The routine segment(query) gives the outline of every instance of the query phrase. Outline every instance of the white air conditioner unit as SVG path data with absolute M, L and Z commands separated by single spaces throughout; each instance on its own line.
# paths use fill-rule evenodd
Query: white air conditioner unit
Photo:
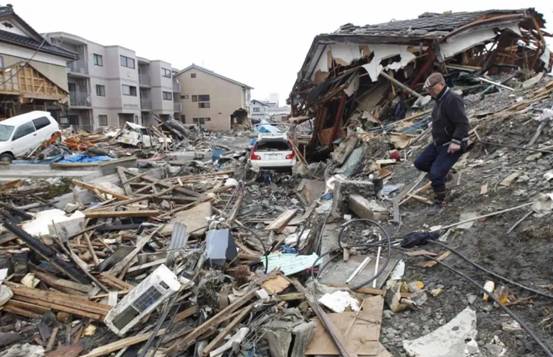
M 165 300 L 181 288 L 181 284 L 177 276 L 168 268 L 164 265 L 161 265 L 156 269 L 128 293 L 120 302 L 109 311 L 104 320 L 107 326 L 117 335 L 122 336 L 145 316 L 152 311 Z

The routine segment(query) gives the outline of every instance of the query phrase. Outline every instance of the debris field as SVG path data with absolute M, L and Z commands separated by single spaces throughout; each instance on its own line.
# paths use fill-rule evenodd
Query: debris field
M 250 140 L 257 135 L 248 125 L 227 133 L 209 133 L 170 119 L 147 129 L 136 125 L 99 133 L 63 133 L 57 142 L 45 142 L 23 160 L 16 160 L 0 169 L 0 357 L 33 356 L 381 356 L 553 356 L 553 289 L 549 248 L 553 235 L 553 80 L 542 15 L 531 9 L 421 15 L 418 19 L 363 26 L 344 25 L 335 33 L 316 36 L 289 96 L 293 111 L 288 121 L 271 123 L 286 128 L 296 163 L 290 170 L 251 169 Z M 425 78 L 433 71 L 442 71 L 451 89 L 463 95 L 471 128 L 469 149 L 456 164 L 449 181 L 450 196 L 445 209 L 434 206 L 429 181 L 413 167 L 413 160 L 431 140 L 430 118 L 433 102 L 421 90 Z M 32 165 L 48 165 L 47 177 L 29 177 Z

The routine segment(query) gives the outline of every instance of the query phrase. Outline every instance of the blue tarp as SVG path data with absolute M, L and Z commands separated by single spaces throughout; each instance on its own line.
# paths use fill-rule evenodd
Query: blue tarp
M 73 155 L 65 156 L 63 160 L 59 161 L 59 163 L 90 163 L 113 160 L 112 159 L 112 158 L 108 156 L 103 155 L 99 156 L 90 156 L 86 154 L 75 154 Z
M 260 125 L 256 126 L 256 130 L 258 133 L 267 134 L 280 134 L 282 133 L 280 129 L 272 125 L 266 124 L 262 125 Z

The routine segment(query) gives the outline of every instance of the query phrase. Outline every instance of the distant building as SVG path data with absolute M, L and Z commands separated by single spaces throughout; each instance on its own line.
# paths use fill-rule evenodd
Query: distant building
M 103 127 L 122 127 L 127 121 L 144 125 L 151 125 L 154 121 L 152 116 L 156 115 L 163 119 L 174 116 L 175 107 L 173 99 L 180 89 L 173 76 L 174 70 L 169 63 L 158 60 L 153 61 L 136 56 L 135 51 L 121 46 L 105 46 L 72 34 L 61 32 L 44 34 L 53 43 L 68 50 L 79 54 L 79 59 L 68 65 L 66 74 L 70 97 L 68 123 L 76 128 L 90 131 Z
M 66 68 L 67 62 L 78 58 L 78 54 L 54 45 L 36 31 L 15 13 L 11 5 L 6 6 L 0 6 L 0 119 L 35 110 L 49 110 L 58 121 L 65 114 L 69 95 Z
M 262 101 L 254 99 L 250 101 L 250 114 L 251 118 L 255 121 L 263 120 L 267 120 L 269 116 L 269 109 L 277 106 L 277 103 L 266 101 Z
M 280 121 L 286 117 L 290 114 L 290 107 L 286 106 L 280 107 L 278 105 L 278 97 L 276 102 L 270 101 L 262 101 L 253 99 L 250 103 L 251 114 L 250 115 L 253 121 L 256 122 L 263 120 L 270 121 Z
M 182 106 L 180 119 L 188 124 L 196 124 L 200 125 L 208 130 L 217 131 L 222 131 L 231 130 L 232 122 L 231 116 L 236 112 L 244 112 L 249 113 L 250 93 L 252 87 L 199 66 L 193 64 L 179 72 L 176 75 L 181 87 L 181 91 L 179 99 Z

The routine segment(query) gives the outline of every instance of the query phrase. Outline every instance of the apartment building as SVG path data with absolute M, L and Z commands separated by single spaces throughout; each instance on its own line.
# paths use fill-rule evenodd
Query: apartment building
M 200 125 L 208 130 L 217 131 L 222 131 L 231 130 L 232 122 L 231 116 L 236 112 L 245 111 L 249 112 L 250 92 L 252 87 L 209 70 L 193 64 L 177 73 L 176 77 L 181 86 L 181 90 L 179 98 L 182 108 L 180 119 L 188 124 L 196 124 Z
M 175 114 L 174 93 L 180 89 L 173 77 L 174 70 L 169 63 L 157 60 L 153 61 L 136 56 L 135 51 L 121 46 L 105 46 L 72 34 L 61 32 L 44 34 L 51 42 L 70 51 L 78 53 L 79 59 L 69 64 L 67 68 L 68 87 L 70 96 L 68 123 L 78 129 L 91 131 L 103 127 L 122 127 L 127 121 L 144 125 L 152 125 L 154 115 L 167 119 Z
M 166 120 L 180 114 L 180 103 L 174 99 L 177 99 L 180 91 L 180 86 L 174 76 L 175 70 L 170 63 L 159 60 L 150 60 L 139 57 L 138 60 L 139 84 L 139 92 L 142 121 L 143 125 L 148 126 L 154 123 L 153 115 L 162 120 Z

